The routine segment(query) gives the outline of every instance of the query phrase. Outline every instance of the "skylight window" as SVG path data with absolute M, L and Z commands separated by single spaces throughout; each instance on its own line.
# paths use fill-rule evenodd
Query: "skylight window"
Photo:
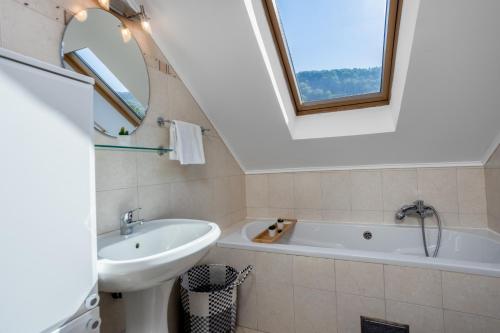
M 265 0 L 271 25 L 298 115 L 345 110 L 389 104 L 394 51 L 397 33 L 398 15 L 402 0 L 317 0 L 313 1 Z

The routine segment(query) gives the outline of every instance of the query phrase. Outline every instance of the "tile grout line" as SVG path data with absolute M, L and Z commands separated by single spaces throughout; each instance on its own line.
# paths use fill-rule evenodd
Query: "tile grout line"
M 333 261 L 334 273 L 334 285 L 335 301 L 336 307 L 335 311 L 336 323 L 336 332 L 338 333 L 339 329 L 339 318 L 338 314 L 339 310 L 338 301 L 337 280 L 337 270 L 336 265 L 337 259 L 333 258 L 334 259 L 330 259 Z
M 387 303 L 386 292 L 386 288 L 385 267 L 387 265 L 383 264 L 382 265 L 383 280 L 384 298 L 384 302 L 385 318 L 387 321 Z
M 442 313 L 443 327 L 443 331 L 446 332 L 445 323 L 445 316 L 444 299 L 444 293 L 443 280 L 444 272 L 441 270 L 440 269 L 441 285 L 442 302 L 441 307 Z
M 292 255 L 291 276 L 292 296 L 292 306 L 293 320 L 292 325 L 293 323 L 293 331 L 296 332 L 296 327 L 295 302 L 295 283 L 294 268 L 296 255 Z

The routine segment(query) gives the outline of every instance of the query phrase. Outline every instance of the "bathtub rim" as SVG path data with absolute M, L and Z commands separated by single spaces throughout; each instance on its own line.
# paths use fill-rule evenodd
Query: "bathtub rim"
M 255 243 L 243 235 L 244 228 L 250 223 L 255 222 L 268 222 L 272 223 L 275 219 L 262 218 L 252 218 L 240 222 L 228 228 L 217 242 L 217 247 L 252 251 L 321 258 L 351 261 L 420 268 L 437 270 L 493 277 L 500 277 L 500 264 L 484 263 L 450 259 L 437 258 L 415 257 L 407 255 L 381 252 L 337 249 L 300 245 Z M 384 226 L 389 227 L 418 228 L 418 225 L 373 224 L 361 223 L 349 223 L 307 220 L 300 220 L 299 223 L 315 223 L 354 226 L 352 225 L 367 227 L 365 228 Z M 470 233 L 496 240 L 500 239 L 500 234 L 489 229 L 479 228 L 447 227 L 443 229 Z

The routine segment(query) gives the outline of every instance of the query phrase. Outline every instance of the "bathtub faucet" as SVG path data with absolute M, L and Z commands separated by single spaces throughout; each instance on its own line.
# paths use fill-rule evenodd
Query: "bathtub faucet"
M 418 214 L 417 215 L 422 218 L 430 217 L 434 215 L 435 209 L 431 206 L 427 206 L 425 205 L 423 200 L 418 200 L 413 203 L 414 204 L 409 205 L 405 205 L 402 207 L 396 212 L 396 216 L 395 216 L 398 221 L 402 221 L 406 216 Z
M 438 234 L 436 243 L 434 251 L 431 257 L 436 257 L 438 253 L 440 246 L 442 229 L 441 225 L 441 221 L 438 213 L 435 208 L 431 206 L 425 205 L 423 200 L 416 200 L 413 204 L 409 205 L 405 205 L 396 212 L 395 217 L 397 221 L 402 221 L 408 216 L 412 215 L 416 215 L 419 217 L 422 235 L 423 245 L 425 254 L 428 258 L 430 256 L 427 245 L 427 238 L 425 230 L 425 218 L 429 217 L 436 216 L 438 229 Z

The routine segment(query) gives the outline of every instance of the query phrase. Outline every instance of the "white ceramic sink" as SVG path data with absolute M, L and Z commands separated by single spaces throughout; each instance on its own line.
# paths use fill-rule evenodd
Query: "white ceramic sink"
M 214 245 L 221 233 L 220 229 L 215 223 L 199 220 L 171 219 L 148 221 L 141 225 L 135 227 L 131 235 L 123 236 L 117 231 L 102 235 L 98 237 L 98 260 L 99 290 L 107 292 L 128 292 L 142 290 L 157 286 L 168 280 L 175 278 L 183 272 L 196 264 L 208 251 L 210 247 Z

